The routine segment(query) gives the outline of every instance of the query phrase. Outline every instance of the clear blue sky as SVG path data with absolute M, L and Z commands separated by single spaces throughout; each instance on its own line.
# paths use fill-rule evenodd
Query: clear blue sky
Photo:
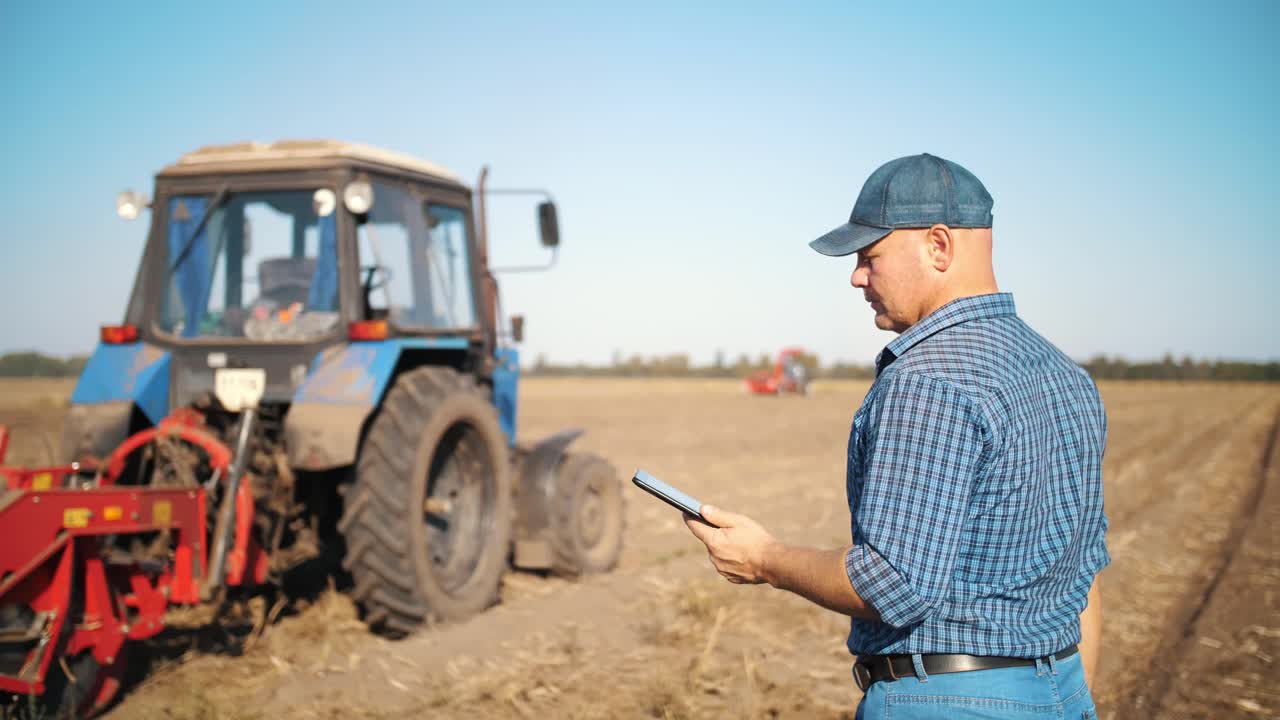
M 818 256 L 805 243 L 845 220 L 864 179 L 880 163 L 902 155 L 929 151 L 964 164 L 984 181 L 994 196 L 997 278 L 1030 323 L 1075 358 L 1106 354 L 1274 359 L 1280 356 L 1280 324 L 1272 279 L 1280 260 L 1280 237 L 1272 215 L 1280 205 L 1280 3 L 985 3 L 643 4 L 627 10 L 593 4 L 555 5 L 296 3 L 132 4 L 8 2 L 0 5 L 0 138 L 0 350 L 88 351 L 101 324 L 121 318 L 144 239 L 145 222 L 126 223 L 114 217 L 114 194 L 127 187 L 149 191 L 153 171 L 199 145 L 251 139 L 334 137 L 385 146 L 441 162 L 472 182 L 482 164 L 491 164 L 493 185 L 548 187 L 561 205 L 563 260 L 552 273 L 505 278 L 504 306 L 528 317 L 525 359 L 604 362 L 613 354 L 690 352 L 696 362 L 802 344 L 830 360 L 868 362 L 891 336 L 873 329 L 870 310 L 847 283 L 851 262 Z M 499 264 L 540 260 L 531 205 L 508 199 L 495 207 L 492 243 Z

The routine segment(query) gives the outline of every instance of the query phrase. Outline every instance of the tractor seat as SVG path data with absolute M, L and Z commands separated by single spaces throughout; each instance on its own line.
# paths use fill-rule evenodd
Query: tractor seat
M 309 257 L 279 257 L 266 259 L 260 262 L 258 269 L 259 296 L 274 301 L 280 306 L 286 306 L 295 302 L 306 302 L 309 288 L 317 266 L 317 259 Z

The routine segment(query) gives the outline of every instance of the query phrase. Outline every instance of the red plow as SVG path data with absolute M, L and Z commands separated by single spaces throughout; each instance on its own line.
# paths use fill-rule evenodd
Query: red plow
M 230 519 L 210 534 L 205 487 L 163 487 L 117 484 L 117 480 L 142 449 L 157 441 L 178 441 L 201 451 L 211 472 L 208 482 L 228 482 L 235 470 L 231 449 L 199 426 L 199 417 L 178 415 L 130 437 L 103 461 L 31 469 L 3 465 L 9 438 L 7 429 L 0 425 L 0 527 L 5 531 L 0 546 L 0 692 L 21 703 L 25 695 L 41 715 L 83 717 L 104 709 L 119 689 L 129 643 L 152 637 L 163 629 L 165 613 L 170 604 L 198 604 L 223 583 L 229 586 L 262 583 L 266 574 L 266 557 L 249 532 L 254 506 L 246 484 L 237 483 L 235 512 L 219 514 Z M 226 537 L 225 573 L 221 582 L 208 582 L 213 538 Z

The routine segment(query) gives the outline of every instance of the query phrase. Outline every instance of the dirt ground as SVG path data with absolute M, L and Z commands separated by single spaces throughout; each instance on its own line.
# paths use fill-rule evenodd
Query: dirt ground
M 767 588 L 732 586 L 718 579 L 673 512 L 628 485 L 626 548 L 617 572 L 576 582 L 524 573 L 508 574 L 499 605 L 464 623 L 429 628 L 403 641 L 390 641 L 368 634 L 347 597 L 335 591 L 279 608 L 252 607 L 242 632 L 212 631 L 197 610 L 174 613 L 172 630 L 143 650 L 151 655 L 112 718 L 654 717 L 659 718 L 746 717 L 851 718 L 858 699 L 844 645 L 846 621 L 796 598 Z M 1280 650 L 1280 451 L 1276 442 L 1280 387 L 1242 384 L 1107 383 L 1101 387 L 1111 427 L 1104 469 L 1113 563 L 1103 572 L 1104 638 L 1100 671 L 1092 684 L 1103 718 L 1251 718 L 1280 716 L 1280 684 L 1275 662 Z M 533 379 L 522 383 L 519 430 L 526 441 L 575 425 L 588 431 L 575 447 L 604 455 L 625 479 L 640 466 L 704 499 L 753 516 L 785 540 L 824 546 L 843 544 L 849 535 L 842 477 L 849 422 L 868 384 L 828 381 L 805 399 L 749 397 L 728 381 Z M 44 435 L 55 444 L 70 382 L 0 382 L 0 423 L 19 421 L 10 462 L 39 463 Z

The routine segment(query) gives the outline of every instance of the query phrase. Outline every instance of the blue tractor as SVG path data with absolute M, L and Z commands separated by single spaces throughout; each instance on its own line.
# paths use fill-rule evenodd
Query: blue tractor
M 150 206 L 150 230 L 123 323 L 105 327 L 75 389 L 63 437 L 64 459 L 92 464 L 132 434 L 177 416 L 199 425 L 234 447 L 235 461 L 227 477 L 210 477 L 199 451 L 177 441 L 157 442 L 131 460 L 119 483 L 202 486 L 209 495 L 211 553 L 204 573 L 206 594 L 223 587 L 232 526 L 250 522 L 256 561 L 239 548 L 239 573 L 247 562 L 264 582 L 277 582 L 327 556 L 340 557 L 364 617 L 376 632 L 404 636 L 426 621 L 462 619 L 496 602 L 503 573 L 511 566 L 576 576 L 607 571 L 617 564 L 624 532 L 621 487 L 615 468 L 597 455 L 566 453 L 579 431 L 563 431 L 527 448 L 517 443 L 518 350 L 524 318 L 503 322 L 485 236 L 485 173 L 474 190 L 436 164 L 367 146 L 330 141 L 283 141 L 206 147 L 185 155 L 156 175 L 153 201 L 127 191 L 116 200 L 120 216 L 131 219 Z M 549 196 L 537 206 L 542 243 L 554 253 L 560 243 L 556 209 Z

